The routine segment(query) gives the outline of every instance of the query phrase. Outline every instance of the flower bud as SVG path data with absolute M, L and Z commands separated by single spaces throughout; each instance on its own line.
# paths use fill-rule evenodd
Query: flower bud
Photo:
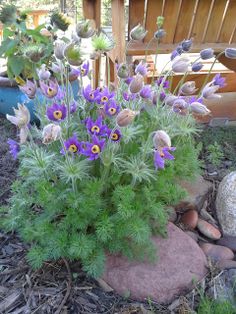
M 79 46 L 73 43 L 71 43 L 65 48 L 64 53 L 64 54 L 70 65 L 75 66 L 79 66 L 81 65 L 83 61 L 82 58 L 82 54 Z
M 117 76 L 122 79 L 125 79 L 129 77 L 129 68 L 127 64 L 123 63 L 119 65 L 117 72 Z
M 155 149 L 161 149 L 165 147 L 171 147 L 171 140 L 169 136 L 166 132 L 162 130 L 157 130 L 159 131 L 156 131 L 153 138 L 153 142 Z
M 189 59 L 186 57 L 178 57 L 174 59 L 172 65 L 172 70 L 177 73 L 183 73 L 187 71 L 189 66 Z
M 93 36 L 95 32 L 94 24 L 92 20 L 86 20 L 77 24 L 76 28 L 76 32 L 79 37 L 84 38 L 88 38 Z
M 204 105 L 198 102 L 194 102 L 190 104 L 190 108 L 193 113 L 201 115 L 207 115 L 211 113 L 211 111 Z
M 58 140 L 61 134 L 61 127 L 59 125 L 53 124 L 47 124 L 43 129 L 42 133 L 43 141 L 42 139 L 43 144 L 49 144 L 53 142 L 54 141 Z
M 165 105 L 169 106 L 173 106 L 173 105 L 176 99 L 177 101 L 178 97 L 173 95 L 167 95 L 165 98 Z
M 180 93 L 183 95 L 187 95 L 185 96 L 192 95 L 196 90 L 197 92 L 196 84 L 195 86 L 195 81 L 189 81 L 185 83 L 180 87 Z
M 171 54 L 171 58 L 170 56 L 171 60 L 171 61 L 175 59 L 176 57 L 180 55 L 177 51 L 178 50 L 174 50 Z
M 133 28 L 130 33 L 130 38 L 133 40 L 140 40 L 144 39 L 145 35 L 146 37 L 147 32 L 141 24 L 139 24 Z
M 188 114 L 187 113 L 187 111 L 188 105 L 184 99 L 180 98 L 179 98 L 175 100 L 172 107 L 174 112 L 178 113 L 182 115 Z
M 54 47 L 54 54 L 57 59 L 62 60 L 64 59 L 64 51 L 66 47 L 66 46 L 65 42 L 61 40 L 57 40 L 56 42 L 55 40 Z
M 163 26 L 164 20 L 165 18 L 162 16 L 158 16 L 157 18 L 157 22 L 156 23 L 158 28 L 161 28 Z
M 49 79 L 51 75 L 50 70 L 49 72 L 46 68 L 46 65 L 44 64 L 43 63 L 38 71 L 37 69 L 38 76 L 40 80 L 47 80 Z
M 187 52 L 191 49 L 192 45 L 192 40 L 190 39 L 191 40 L 186 40 L 182 41 L 181 45 L 184 52 Z
M 226 48 L 225 51 L 225 56 L 228 58 L 232 59 L 236 59 L 236 48 Z
M 157 39 L 160 39 L 164 37 L 165 35 L 166 37 L 166 31 L 163 29 L 159 29 L 154 33 L 154 37 Z
M 194 62 L 192 65 L 192 70 L 193 72 L 197 72 L 201 70 L 203 66 L 204 65 L 200 62 Z
M 211 48 L 206 48 L 208 49 L 201 50 L 200 53 L 200 57 L 204 60 L 206 60 L 214 57 L 214 50 Z
M 129 87 L 130 92 L 134 94 L 135 93 L 139 93 L 142 88 L 143 88 L 144 80 L 142 75 L 138 74 L 133 78 L 133 79 L 130 84 Z
M 206 85 L 203 89 L 202 92 L 202 97 L 204 97 L 206 99 L 213 99 L 220 98 L 221 96 L 214 93 L 219 89 L 220 86 L 218 85 L 213 85 L 212 86 L 213 82 L 211 82 L 207 84 Z
M 130 110 L 131 109 L 125 108 L 127 109 L 124 109 L 118 114 L 116 118 L 116 122 L 119 127 L 125 127 L 129 125 L 134 119 L 137 114 L 139 114 L 139 112 Z

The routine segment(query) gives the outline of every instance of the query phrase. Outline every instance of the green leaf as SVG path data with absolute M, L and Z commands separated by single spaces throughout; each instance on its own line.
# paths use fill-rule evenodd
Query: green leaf
M 18 40 L 15 40 L 13 39 L 8 38 L 4 40 L 3 41 L 0 47 L 0 57 L 2 57 L 5 53 L 5 56 L 8 56 L 10 52 L 14 48 L 15 48 L 18 43 Z
M 14 56 L 10 56 L 12 57 L 8 57 L 8 66 L 13 74 L 15 75 L 13 76 L 18 76 L 22 71 L 24 68 L 24 58 L 22 57 Z

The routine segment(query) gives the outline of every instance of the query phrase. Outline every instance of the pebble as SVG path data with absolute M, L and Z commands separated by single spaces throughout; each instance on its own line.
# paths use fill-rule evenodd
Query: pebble
M 185 231 L 185 233 L 189 236 L 196 242 L 198 242 L 198 234 L 192 231 Z
M 221 239 L 217 241 L 217 244 L 225 246 L 232 250 L 236 252 L 236 237 L 234 236 L 230 236 L 224 235 Z
M 213 240 L 217 240 L 221 238 L 221 232 L 215 227 L 209 223 L 199 218 L 198 221 L 197 226 L 200 232 L 207 237 Z
M 217 267 L 221 270 L 230 269 L 236 269 L 236 261 L 234 260 L 222 260 L 217 263 Z
M 203 251 L 206 255 L 206 256 L 210 258 L 214 261 L 218 261 L 217 262 L 225 260 L 233 260 L 234 256 L 234 255 L 233 251 L 226 247 L 209 243 L 200 243 L 200 246 Z
M 198 221 L 198 213 L 197 211 L 192 209 L 193 210 L 190 210 L 183 214 L 180 220 L 180 222 L 191 229 L 195 229 L 197 225 Z

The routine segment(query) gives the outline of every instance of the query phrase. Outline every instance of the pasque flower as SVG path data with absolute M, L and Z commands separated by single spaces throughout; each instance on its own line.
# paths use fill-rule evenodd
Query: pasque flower
M 193 113 L 200 115 L 207 115 L 211 113 L 211 112 L 205 105 L 201 103 L 196 101 L 197 102 L 193 102 L 190 104 L 190 108 Z
M 65 49 L 64 51 L 64 55 L 69 63 L 70 65 L 75 66 L 79 66 L 81 65 L 83 61 L 82 58 L 82 54 L 80 46 L 74 43 L 70 43 Z
M 42 139 L 43 144 L 49 144 L 59 139 L 61 134 L 61 127 L 59 125 L 51 123 L 51 124 L 46 125 L 43 129 L 42 133 L 43 141 Z
M 83 151 L 82 153 L 86 156 L 87 156 L 89 160 L 93 160 L 97 159 L 104 148 L 105 144 L 105 139 L 100 139 L 96 136 L 94 135 L 92 138 L 92 143 L 88 142 L 84 142 L 82 143 L 83 147 Z
M 33 82 L 29 80 L 27 80 L 25 84 L 23 86 L 19 86 L 19 89 L 24 93 L 31 99 L 33 99 L 35 96 L 37 90 L 37 86 L 36 86 L 35 82 Z
M 78 154 L 82 152 L 82 143 L 78 141 L 76 134 L 72 134 L 74 135 L 68 139 L 64 142 L 64 148 L 60 151 L 64 154 L 65 154 L 65 150 L 73 154 Z
M 135 74 L 141 74 L 142 76 L 146 76 L 148 71 L 147 65 L 142 61 L 135 67 Z
M 189 59 L 186 57 L 177 57 L 173 60 L 172 65 L 172 70 L 177 73 L 183 73 L 187 71 L 190 63 Z
M 135 117 L 139 112 L 130 110 L 131 109 L 125 108 L 127 109 L 124 109 L 117 115 L 116 122 L 119 127 L 125 127 L 129 125 L 133 121 Z
M 120 63 L 122 64 L 118 65 L 117 70 L 117 76 L 122 79 L 127 79 L 129 76 L 129 68 L 127 64 L 125 63 Z
M 91 37 L 95 34 L 95 30 L 93 21 L 91 20 L 84 20 L 77 24 L 76 28 L 76 32 L 79 37 L 83 38 L 87 38 Z
M 225 51 L 225 56 L 228 58 L 232 59 L 236 59 L 236 48 L 226 48 Z
M 65 105 L 63 104 L 54 103 L 54 104 L 48 107 L 46 113 L 49 120 L 54 121 L 59 121 L 57 122 L 63 121 L 66 117 L 67 113 L 67 109 Z
M 118 114 L 120 110 L 120 106 L 118 105 L 117 104 L 115 100 L 113 99 L 112 99 L 104 105 L 104 109 L 106 114 L 110 117 L 114 116 Z
M 171 145 L 171 140 L 168 134 L 163 130 L 159 130 L 155 132 L 153 138 L 153 142 L 155 149 L 159 150 L 160 151 L 165 147 L 170 147 Z
M 9 138 L 7 142 L 9 146 L 9 151 L 13 158 L 14 159 L 16 160 L 18 156 L 18 154 L 20 151 L 20 147 L 19 143 L 18 143 L 14 140 L 10 139 Z
M 183 98 L 179 98 L 175 100 L 172 107 L 174 112 L 178 113 L 182 115 L 186 115 L 187 113 L 188 104 Z
M 140 92 L 140 96 L 145 99 L 147 99 L 151 97 L 152 95 L 152 90 L 150 86 L 149 85 L 145 85 L 141 90 Z
M 107 132 L 107 135 L 109 139 L 113 142 L 119 142 L 121 139 L 122 135 L 119 129 L 114 130 L 110 130 L 110 128 Z
M 166 35 L 166 31 L 163 29 L 162 28 L 158 29 L 154 34 L 154 37 L 157 39 L 161 39 Z
M 161 152 L 157 150 L 154 153 L 154 165 L 156 169 L 164 169 L 165 165 L 165 160 L 171 160 L 175 159 L 174 156 L 169 153 L 169 151 L 173 151 L 177 148 L 173 147 L 164 147 Z
M 216 74 L 213 79 L 213 81 L 212 79 L 213 85 L 217 85 L 221 88 L 227 85 L 226 84 L 225 82 L 226 80 L 225 78 L 220 75 L 222 74 Z
M 214 50 L 211 48 L 206 48 L 208 49 L 204 49 L 200 51 L 200 57 L 204 60 L 210 59 L 214 57 Z
M 191 67 L 193 72 L 197 72 L 201 70 L 203 68 L 203 64 L 200 62 L 194 62 Z
M 103 120 L 102 116 L 99 116 L 96 121 L 93 121 L 90 117 L 86 119 L 86 127 L 88 131 L 91 135 L 103 136 L 106 135 L 107 130 L 107 126 L 105 125 L 103 125 Z
M 17 126 L 20 130 L 20 135 L 19 133 L 20 139 L 20 144 L 21 144 L 25 143 L 28 135 L 29 129 L 28 124 L 29 126 L 30 120 L 30 113 L 27 107 L 23 104 L 18 104 L 18 109 L 14 108 L 13 108 L 15 116 L 9 115 L 7 113 L 6 117 L 10 122 Z
M 63 60 L 64 58 L 64 51 L 66 47 L 66 43 L 64 41 L 60 40 L 56 40 L 54 43 L 54 53 L 55 57 L 59 60 Z
M 86 86 L 87 87 L 82 89 L 82 93 L 84 97 L 87 101 L 92 103 L 95 102 L 97 96 L 99 92 L 98 90 L 93 90 L 90 84 Z
M 130 32 L 130 38 L 133 40 L 140 40 L 144 39 L 145 35 L 146 37 L 147 32 L 141 24 L 139 24 L 135 26 Z
M 213 85 L 213 81 L 205 85 L 205 86 L 202 91 L 202 97 L 206 99 L 216 99 L 222 97 L 219 95 L 215 94 L 215 93 L 219 88 L 221 86 L 217 85 Z
M 191 49 L 192 45 L 192 40 L 190 39 L 188 40 L 186 40 L 182 41 L 181 45 L 184 52 L 187 52 Z
M 108 88 L 106 87 L 102 87 L 104 88 L 99 88 L 97 89 L 96 102 L 98 104 L 102 104 L 100 105 L 106 104 L 109 100 L 113 98 L 115 94 L 113 93 L 115 92 L 110 92 Z
M 178 97 L 174 95 L 170 94 L 166 96 L 165 99 L 165 105 L 169 106 L 173 106 L 173 105 L 176 99 L 177 101 Z
M 195 81 L 189 81 L 187 82 L 186 82 L 181 86 L 179 91 L 180 93 L 180 94 L 188 96 L 189 95 L 191 95 L 197 91 L 197 90 L 196 86 Z
M 39 83 L 40 87 L 43 94 L 44 95 L 48 98 L 52 98 L 56 96 L 58 92 L 58 87 L 59 89 L 58 83 L 54 80 L 50 79 L 46 84 L 43 80 L 39 81 Z
M 49 79 L 51 75 L 50 71 L 46 69 L 46 65 L 44 64 L 42 64 L 40 68 L 37 72 L 38 74 L 39 80 L 47 80 Z
M 162 88 L 167 89 L 165 88 L 169 88 L 169 81 L 168 80 L 164 80 L 164 79 L 163 75 L 161 78 L 160 76 L 156 82 L 156 83 L 158 86 L 162 86 Z
M 137 93 L 139 93 L 142 88 L 143 88 L 144 82 L 143 76 L 139 74 L 138 74 L 134 76 L 133 79 L 129 85 L 129 91 L 134 94 Z

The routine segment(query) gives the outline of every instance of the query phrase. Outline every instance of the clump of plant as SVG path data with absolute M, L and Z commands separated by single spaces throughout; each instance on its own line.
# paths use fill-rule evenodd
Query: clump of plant
M 213 142 L 215 143 L 213 144 L 208 145 L 207 150 L 207 159 L 212 165 L 216 167 L 220 165 L 221 162 L 224 157 L 224 152 L 223 154 L 222 148 L 217 142 Z
M 218 300 L 212 299 L 208 297 L 202 297 L 200 303 L 198 307 L 197 313 L 200 314 L 235 314 L 236 312 L 235 307 L 230 301 L 226 300 Z
M 203 98 L 214 94 L 219 86 L 215 85 L 215 79 L 203 88 L 198 98 L 191 96 L 196 91 L 195 82 L 181 82 L 174 93 L 170 93 L 167 76 L 184 69 L 191 64 L 180 56 L 172 57 L 172 69 L 165 73 L 150 85 L 144 83 L 148 70 L 146 62 L 140 62 L 135 69 L 135 74 L 131 76 L 127 62 L 117 65 L 118 86 L 112 89 L 108 78 L 107 85 L 95 87 L 84 83 L 84 77 L 91 76 L 90 63 L 83 60 L 83 55 L 80 51 L 80 40 L 72 41 L 65 47 L 64 42 L 57 42 L 54 48 L 55 61 L 52 78 L 46 63 L 39 74 L 39 88 L 31 79 L 21 88 L 30 99 L 37 98 L 40 92 L 44 97 L 38 99 L 37 112 L 40 122 L 41 128 L 29 127 L 30 116 L 26 103 L 18 105 L 14 116 L 7 115 L 7 119 L 19 128 L 20 143 L 9 139 L 10 150 L 14 158 L 19 158 L 19 168 L 18 177 L 13 186 L 13 193 L 8 208 L 2 208 L 1 226 L 8 230 L 17 230 L 22 238 L 31 246 L 27 256 L 33 267 L 38 268 L 46 261 L 66 258 L 71 260 L 79 259 L 87 272 L 94 276 L 99 276 L 103 270 L 106 253 L 120 253 L 130 258 L 156 257 L 151 238 L 153 234 L 166 235 L 166 228 L 168 217 L 167 205 L 175 205 L 186 193 L 178 184 L 178 179 L 182 177 L 191 178 L 199 172 L 198 149 L 194 147 L 193 135 L 198 131 L 193 114 L 208 114 L 209 110 L 202 102 Z M 113 40 L 95 33 L 92 24 L 83 20 L 76 28 L 77 34 L 81 39 L 96 35 L 93 44 L 95 55 L 107 56 L 107 52 L 113 48 Z M 80 82 L 79 96 L 73 95 L 69 80 L 71 74 L 78 77 Z M 138 39 L 147 33 L 144 29 L 137 25 L 132 31 L 132 38 Z M 184 48 L 191 44 L 185 41 Z M 55 77 L 61 80 L 61 87 Z

